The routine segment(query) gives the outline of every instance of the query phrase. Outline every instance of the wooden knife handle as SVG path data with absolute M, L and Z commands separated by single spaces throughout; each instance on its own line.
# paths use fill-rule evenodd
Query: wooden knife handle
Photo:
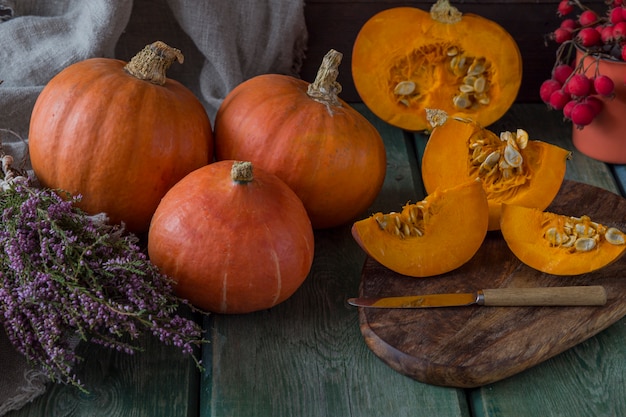
M 593 305 L 602 305 L 606 304 L 607 298 L 606 292 L 603 286 L 572 286 L 570 287 L 511 288 L 487 289 L 479 291 L 477 303 L 486 306 L 570 306 Z

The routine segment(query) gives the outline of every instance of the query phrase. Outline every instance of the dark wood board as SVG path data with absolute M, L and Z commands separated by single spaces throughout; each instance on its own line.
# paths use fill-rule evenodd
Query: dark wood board
M 600 307 L 485 307 L 479 306 L 426 309 L 375 309 L 359 308 L 360 329 L 367 345 L 377 356 L 396 371 L 423 382 L 435 385 L 469 388 L 481 386 L 506 378 L 540 363 L 568 349 L 600 332 L 626 315 L 626 257 L 598 271 L 578 276 L 556 276 L 539 272 L 521 263 L 509 250 L 500 232 L 489 232 L 484 243 L 472 260 L 457 270 L 436 277 L 422 278 L 407 277 L 391 271 L 368 257 L 363 268 L 359 296 L 369 297 L 456 292 L 467 292 L 485 288 L 585 285 L 603 285 L 607 291 L 608 303 Z M 586 214 L 596 221 L 626 230 L 626 200 L 615 194 L 591 185 L 566 180 L 548 211 L 577 216 Z

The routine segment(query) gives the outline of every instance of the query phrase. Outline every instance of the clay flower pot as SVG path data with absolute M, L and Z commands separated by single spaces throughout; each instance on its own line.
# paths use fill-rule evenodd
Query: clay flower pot
M 596 66 L 597 59 L 591 56 L 586 56 L 584 64 L 587 76 L 592 77 L 598 72 L 609 77 L 614 81 L 615 89 L 613 97 L 604 97 L 598 96 L 603 102 L 603 109 L 590 124 L 581 129 L 574 126 L 572 138 L 574 146 L 582 153 L 594 159 L 609 163 L 620 164 L 626 163 L 626 62 L 606 60 L 601 58 Z M 582 53 L 577 51 L 577 60 L 581 59 Z

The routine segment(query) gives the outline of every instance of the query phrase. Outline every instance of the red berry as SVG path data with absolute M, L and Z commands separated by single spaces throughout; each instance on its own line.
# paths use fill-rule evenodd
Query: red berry
M 581 129 L 585 126 L 590 124 L 595 116 L 592 106 L 584 102 L 582 102 L 577 104 L 572 108 L 571 113 L 571 121 L 575 124 L 577 128 Z
M 565 64 L 560 64 L 554 68 L 553 78 L 557 81 L 562 84 L 564 84 L 571 74 L 573 73 L 574 69 L 571 65 Z
M 622 21 L 614 25 L 613 32 L 613 37 L 618 40 L 622 39 L 626 37 L 626 21 Z
M 621 48 L 621 57 L 623 61 L 626 61 L 626 45 L 623 45 Z
M 599 43 L 601 39 L 600 33 L 595 29 L 591 27 L 587 27 L 580 30 L 577 36 L 577 38 L 583 46 L 588 47 L 593 46 Z
M 574 100 L 570 100 L 570 101 L 566 103 L 562 110 L 563 112 L 564 117 L 568 119 L 571 119 L 571 112 L 574 106 L 578 104 L 578 101 Z
M 589 96 L 584 99 L 583 102 L 589 105 L 593 111 L 593 113 L 594 117 L 598 115 L 602 110 L 604 106 L 604 105 L 603 101 L 598 98 L 594 96 Z
M 603 75 L 599 75 L 594 78 L 593 83 L 594 88 L 597 93 L 605 96 L 609 96 L 613 94 L 614 90 L 614 83 L 612 79 L 607 76 Z
M 570 40 L 573 39 L 573 35 L 571 30 L 566 29 L 558 28 L 553 32 L 553 36 L 556 43 L 560 44 Z
M 561 0 L 559 4 L 557 10 L 559 16 L 564 16 L 569 14 L 573 12 L 574 8 L 572 4 L 570 4 L 568 0 Z
M 574 74 L 570 79 L 567 84 L 569 93 L 574 96 L 581 97 L 586 96 L 590 93 L 592 84 L 591 80 L 583 74 Z
M 563 108 L 571 98 L 570 94 L 566 93 L 561 89 L 560 89 L 553 92 L 550 97 L 549 104 L 553 109 L 558 110 L 562 110 Z
M 614 26 L 610 25 L 605 25 L 607 26 L 603 26 L 599 27 L 601 41 L 604 43 L 610 43 L 614 38 Z
M 623 13 L 621 7 L 616 7 L 612 9 L 611 9 L 609 13 L 609 19 L 611 23 L 615 24 L 625 20 L 624 19 Z
M 572 31 L 576 30 L 579 26 L 576 20 L 572 19 L 564 19 L 561 23 L 559 27 L 566 30 Z
M 581 14 L 578 19 L 580 25 L 583 26 L 588 26 L 592 25 L 598 21 L 598 17 L 596 13 L 594 11 L 590 10 L 586 10 L 581 13 Z
M 540 97 L 544 103 L 549 104 L 550 100 L 550 97 L 554 91 L 561 89 L 561 83 L 553 79 L 550 79 L 543 82 L 540 88 Z

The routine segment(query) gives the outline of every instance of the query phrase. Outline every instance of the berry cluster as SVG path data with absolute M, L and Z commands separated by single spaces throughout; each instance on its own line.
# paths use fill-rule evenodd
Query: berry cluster
M 590 124 L 601 111 L 605 102 L 600 97 L 613 98 L 615 85 L 612 79 L 599 73 L 598 67 L 600 59 L 619 61 L 626 61 L 626 3 L 622 0 L 609 0 L 607 13 L 602 15 L 582 5 L 579 0 L 560 0 L 557 12 L 559 16 L 564 17 L 559 27 L 549 37 L 559 44 L 556 61 L 551 78 L 543 82 L 540 88 L 540 98 L 553 109 L 562 111 L 566 119 L 571 120 L 578 129 Z M 583 58 L 576 62 L 575 57 L 576 49 L 584 55 L 594 57 L 593 68 L 585 67 Z M 582 11 L 573 18 L 576 7 Z

